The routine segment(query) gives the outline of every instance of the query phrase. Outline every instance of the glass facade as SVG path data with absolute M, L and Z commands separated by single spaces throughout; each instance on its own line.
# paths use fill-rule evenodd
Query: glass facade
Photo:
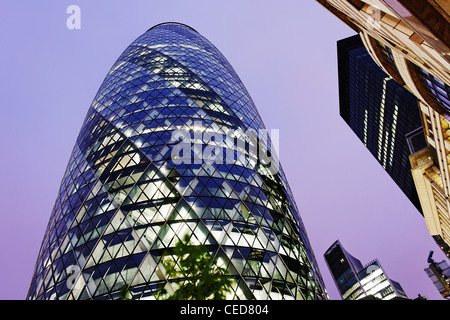
M 363 294 L 363 289 L 360 283 L 359 283 L 357 275 L 359 270 L 363 269 L 361 262 L 350 254 L 341 246 L 339 241 L 336 241 L 327 251 L 325 254 L 325 259 L 340 294 L 343 299 L 350 299 L 354 300 Z
M 416 97 L 385 73 L 372 59 L 363 44 L 359 35 L 338 41 L 339 92 L 340 106 L 340 115 L 375 158 L 417 209 L 422 214 L 422 210 L 412 176 L 409 158 L 412 146 L 419 150 L 426 147 L 426 143 Z
M 388 278 L 381 265 L 378 260 L 374 260 L 363 266 L 360 261 L 347 252 L 338 240 L 325 252 L 324 256 L 339 292 L 343 300 L 359 300 L 369 296 L 384 300 L 389 300 L 395 298 L 400 298 L 407 299 L 407 296 L 399 283 Z
M 423 69 L 417 67 L 417 71 L 420 79 L 425 88 L 437 104 L 444 107 L 447 113 L 450 113 L 450 87 Z
M 174 292 L 183 285 L 183 280 L 166 274 L 162 257 L 172 257 L 176 267 L 177 257 L 171 254 L 175 245 L 187 235 L 192 245 L 204 246 L 220 267 L 227 269 L 226 277 L 231 280 L 231 288 L 226 299 L 327 299 L 323 282 L 294 199 L 282 170 L 276 159 L 275 141 L 267 137 L 263 123 L 247 91 L 232 67 L 218 50 L 194 29 L 178 23 L 165 23 L 153 27 L 134 41 L 122 54 L 108 73 L 88 111 L 66 169 L 37 260 L 27 299 L 118 299 L 125 288 L 132 299 L 154 299 L 161 291 Z

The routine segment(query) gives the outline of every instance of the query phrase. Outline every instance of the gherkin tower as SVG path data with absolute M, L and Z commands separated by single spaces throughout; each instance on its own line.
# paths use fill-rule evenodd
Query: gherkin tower
M 167 273 L 165 263 L 167 256 L 177 265 L 180 257 L 171 254 L 175 245 L 186 236 L 190 239 L 190 245 L 205 247 L 217 265 L 227 270 L 221 275 L 230 279 L 231 287 L 226 294 L 226 299 L 291 299 L 300 300 L 327 299 L 321 275 L 288 183 L 276 159 L 275 140 L 267 137 L 264 125 L 247 91 L 228 61 L 210 42 L 189 26 L 178 23 L 163 23 L 153 27 L 135 40 L 122 54 L 108 73 L 88 111 L 70 158 L 42 243 L 26 299 L 119 299 L 124 292 L 134 299 L 155 299 L 163 292 L 171 293 L 181 289 L 185 280 Z

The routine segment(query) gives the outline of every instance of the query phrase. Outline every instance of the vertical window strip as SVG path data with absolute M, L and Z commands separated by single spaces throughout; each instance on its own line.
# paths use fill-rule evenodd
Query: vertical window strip
M 398 111 L 398 107 L 396 104 L 395 107 L 393 117 L 393 121 L 391 130 L 392 132 L 391 139 L 390 156 L 389 160 L 389 164 L 392 168 L 393 162 L 393 156 L 395 144 L 396 129 L 397 123 Z
M 367 148 L 367 138 L 368 122 L 368 111 L 366 108 L 365 112 L 364 125 L 364 143 Z
M 383 159 L 383 168 L 386 169 L 387 155 L 388 146 L 389 142 L 389 132 L 387 129 L 385 132 L 385 140 L 383 150 L 384 150 Z
M 387 81 L 388 81 L 393 78 L 389 77 L 386 77 L 383 81 L 383 87 L 382 98 L 380 108 L 380 120 L 379 124 L 378 145 L 378 160 L 381 161 L 382 155 L 383 143 L 384 113 L 385 105 L 385 101 L 387 85 Z

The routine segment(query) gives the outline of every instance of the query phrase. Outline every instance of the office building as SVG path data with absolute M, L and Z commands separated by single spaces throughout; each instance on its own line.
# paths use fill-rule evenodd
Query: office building
M 417 101 L 414 95 L 400 85 L 376 65 L 364 46 L 358 35 L 338 41 L 338 52 L 340 115 L 365 146 L 420 213 L 422 210 L 411 173 L 411 166 L 408 158 L 412 152 L 411 148 L 420 150 L 426 147 Z
M 231 281 L 230 290 L 226 292 L 226 299 L 289 299 L 304 300 L 327 299 L 319 269 L 287 180 L 277 159 L 275 141 L 267 136 L 263 123 L 250 96 L 229 62 L 211 43 L 191 27 L 178 23 L 163 23 L 153 27 L 135 40 L 121 55 L 108 73 L 88 111 L 69 161 L 44 237 L 26 299 L 118 299 L 124 296 L 128 299 L 155 299 L 176 293 L 188 279 L 167 273 L 167 259 L 181 269 L 174 247 L 187 237 L 191 246 L 205 247 L 217 267 L 226 270 L 219 274 Z
M 364 266 L 360 260 L 356 258 L 346 251 L 338 239 L 325 253 L 324 256 L 330 272 L 332 274 L 334 281 L 343 300 L 360 300 L 369 297 L 382 300 L 401 299 L 409 299 L 399 283 L 389 278 L 377 258 Z
M 324 7 L 359 34 L 367 50 L 378 66 L 397 82 L 409 90 L 418 100 L 418 107 L 422 121 L 427 148 L 419 150 L 410 156 L 413 177 L 423 213 L 429 232 L 449 258 L 450 252 L 446 249 L 450 243 L 450 154 L 450 132 L 449 128 L 450 112 L 450 6 L 447 1 L 426 0 L 316 0 Z
M 425 269 L 426 273 L 444 299 L 450 299 L 450 267 L 447 262 L 443 260 L 440 262 L 436 262 L 432 257 L 434 251 L 431 251 L 428 258 L 427 262 L 429 263 L 429 267 Z

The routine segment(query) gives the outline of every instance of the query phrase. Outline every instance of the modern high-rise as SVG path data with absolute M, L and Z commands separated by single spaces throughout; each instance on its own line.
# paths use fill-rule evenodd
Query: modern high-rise
M 429 232 L 446 255 L 450 257 L 450 101 L 450 6 L 448 1 L 439 0 L 315 0 L 359 34 L 367 50 L 373 59 L 388 75 L 415 95 L 418 100 L 418 107 L 422 121 L 427 147 L 412 154 L 410 160 L 414 181 Z
M 128 297 L 135 299 L 154 299 L 161 291 L 171 294 L 183 286 L 183 279 L 166 273 L 166 258 L 172 259 L 176 267 L 179 260 L 172 249 L 187 236 L 192 246 L 205 247 L 216 264 L 227 271 L 221 275 L 231 280 L 231 289 L 227 294 L 226 299 L 328 299 L 316 260 L 287 180 L 276 158 L 276 140 L 270 138 L 251 98 L 235 71 L 226 59 L 210 42 L 189 26 L 170 22 L 154 26 L 135 40 L 116 61 L 104 80 L 89 109 L 69 160 L 38 256 L 27 299 L 117 299 L 125 287 Z
M 338 59 L 339 91 L 339 100 L 340 115 L 364 145 L 417 209 L 422 212 L 420 203 L 411 173 L 409 158 L 414 149 L 420 150 L 427 147 L 424 136 L 416 97 L 400 85 L 381 69 L 377 65 L 370 56 L 358 35 L 350 37 L 337 42 Z
M 377 259 L 374 260 L 363 266 L 361 261 L 356 258 L 346 251 L 338 239 L 330 247 L 324 254 L 325 259 L 340 294 L 343 300 L 359 300 L 368 297 L 372 297 L 383 300 L 400 299 L 409 299 L 399 283 L 389 278 Z

